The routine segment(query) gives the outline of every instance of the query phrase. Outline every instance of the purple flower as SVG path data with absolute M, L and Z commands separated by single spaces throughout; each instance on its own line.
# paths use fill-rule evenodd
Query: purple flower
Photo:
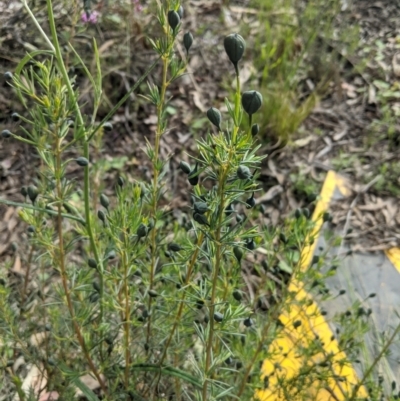
M 140 0 L 132 0 L 132 2 L 134 6 L 135 11 L 137 12 L 141 12 L 143 10 L 143 6 L 140 4 Z
M 82 22 L 92 24 L 94 24 L 98 22 L 98 17 L 101 15 L 96 11 L 86 11 L 82 14 L 81 18 Z

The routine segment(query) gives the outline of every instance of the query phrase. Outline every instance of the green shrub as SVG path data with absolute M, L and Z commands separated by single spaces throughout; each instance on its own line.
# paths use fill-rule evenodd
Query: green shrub
M 244 39 L 238 34 L 227 35 L 224 43 L 237 83 L 233 102 L 226 101 L 230 121 L 223 121 L 217 109 L 210 109 L 206 116 L 218 131 L 196 142 L 198 153 L 184 161 L 164 160 L 160 155 L 161 138 L 168 128 L 166 88 L 184 73 L 187 61 L 176 56 L 174 46 L 181 30 L 181 5 L 177 2 L 159 3 L 157 16 L 163 35 L 151 41 L 162 67 L 159 85 L 149 83 L 146 100 L 157 109 L 157 126 L 154 141 L 148 140 L 145 152 L 153 167 L 151 181 L 135 180 L 121 172 L 115 179 L 114 190 L 106 193 L 93 192 L 93 181 L 102 176 L 93 164 L 101 143 L 98 138 L 114 130 L 108 120 L 154 68 L 155 62 L 101 123 L 97 121 L 96 111 L 101 102 L 102 75 L 97 46 L 93 45 L 96 67 L 93 74 L 81 63 L 92 86 L 94 100 L 93 115 L 83 116 L 79 101 L 79 89 L 67 73 L 55 27 L 51 0 L 47 0 L 51 37 L 40 31 L 51 50 L 31 53 L 20 62 L 13 75 L 6 75 L 27 113 L 18 116 L 20 130 L 3 134 L 4 141 L 18 140 L 34 148 L 41 161 L 37 179 L 21 191 L 27 201 L 21 204 L 2 199 L 0 203 L 23 207 L 19 215 L 26 223 L 30 249 L 26 274 L 15 290 L 4 276 L 0 286 L 0 329 L 2 344 L 3 383 L 12 382 L 20 400 L 27 400 L 18 372 L 11 368 L 20 354 L 27 363 L 36 365 L 47 379 L 46 391 L 57 391 L 61 399 L 74 400 L 76 387 L 90 400 L 153 400 L 170 399 L 183 400 L 252 399 L 255 390 L 267 385 L 261 378 L 261 364 L 264 359 L 271 360 L 276 356 L 268 346 L 285 333 L 278 318 L 292 307 L 303 309 L 310 300 L 298 298 L 287 285 L 290 279 L 300 280 L 308 287 L 323 287 L 323 280 L 332 273 L 322 273 L 322 258 L 312 258 L 313 269 L 304 270 L 303 252 L 314 240 L 309 210 L 299 210 L 280 227 L 266 227 L 255 205 L 259 190 L 256 180 L 260 163 L 254 117 L 262 104 L 262 96 L 256 91 L 240 92 L 240 60 L 245 47 Z M 176 220 L 161 203 L 166 187 L 167 161 L 175 163 L 187 180 L 187 189 L 192 201 Z M 308 363 L 309 379 L 305 380 L 304 370 L 280 384 L 287 393 L 307 394 L 312 374 L 321 368 L 312 359 L 325 352 L 322 343 L 313 342 L 298 350 Z M 352 343 L 352 359 L 366 329 L 363 318 L 344 339 L 360 334 Z M 101 388 L 96 395 L 81 379 L 86 372 L 96 378 Z M 257 278 L 257 287 L 243 281 L 242 268 L 251 269 Z M 33 345 L 32 334 L 39 334 L 43 338 L 39 347 Z M 239 129 L 246 113 L 249 123 L 245 130 Z M 328 367 L 322 377 L 333 377 Z M 186 35 L 185 44 L 188 53 L 190 41 Z M 357 394 L 355 390 L 348 398 L 354 400 Z M 35 392 L 28 399 L 39 398 Z M 258 246 L 262 252 L 253 252 Z

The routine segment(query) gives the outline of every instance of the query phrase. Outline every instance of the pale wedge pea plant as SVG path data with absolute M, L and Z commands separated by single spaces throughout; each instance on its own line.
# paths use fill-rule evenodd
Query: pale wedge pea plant
M 307 360 L 297 375 L 286 377 L 276 361 L 275 372 L 264 373 L 263 360 L 278 361 L 280 350 L 272 344 L 284 334 L 285 324 L 296 331 L 302 323 L 296 319 L 283 324 L 279 317 L 295 305 L 306 308 L 310 300 L 300 297 L 287 286 L 291 277 L 297 277 L 327 297 L 324 278 L 332 274 L 321 272 L 322 258 L 313 258 L 311 270 L 302 269 L 302 253 L 313 241 L 309 209 L 300 209 L 280 227 L 265 227 L 256 207 L 258 170 L 264 155 L 258 154 L 256 114 L 262 104 L 261 94 L 254 90 L 242 91 L 239 76 L 240 63 L 246 48 L 244 39 L 236 33 L 226 36 L 223 43 L 227 58 L 227 67 L 236 81 L 236 92 L 232 101 L 226 100 L 227 120 L 223 119 L 220 110 L 212 107 L 206 112 L 213 130 L 197 143 L 197 153 L 179 162 L 179 173 L 186 177 L 191 202 L 183 212 L 185 218 L 178 222 L 171 219 L 162 205 L 166 189 L 167 161 L 160 157 L 162 138 L 168 128 L 167 109 L 167 88 L 185 73 L 193 40 L 192 33 L 182 34 L 183 8 L 178 1 L 159 2 L 157 15 L 161 37 L 149 39 L 158 58 L 103 121 L 98 122 L 97 111 L 102 99 L 101 62 L 94 42 L 95 73 L 91 73 L 75 50 L 71 49 L 91 83 L 94 97 L 92 115 L 82 115 L 77 82 L 68 75 L 56 30 L 51 0 L 47 0 L 49 37 L 43 30 L 25 1 L 23 5 L 48 45 L 48 50 L 29 53 L 6 78 L 27 112 L 11 116 L 20 124 L 17 131 L 2 130 L 5 147 L 9 141 L 18 140 L 34 148 L 40 160 L 37 177 L 32 177 L 31 184 L 20 189 L 26 201 L 21 203 L 0 199 L 3 204 L 20 207 L 20 218 L 26 222 L 30 249 L 26 273 L 18 288 L 8 286 L 6 273 L 0 283 L 0 305 L 1 361 L 3 382 L 9 381 L 10 399 L 35 400 L 50 392 L 63 400 L 79 399 L 77 391 L 88 400 L 251 400 L 258 390 L 268 390 L 273 380 L 280 399 L 304 398 L 315 379 L 322 381 L 321 387 L 335 384 L 338 371 L 333 369 L 332 357 L 318 341 L 300 342 L 298 353 Z M 153 167 L 151 181 L 137 180 L 123 174 L 116 176 L 113 197 L 93 191 L 93 148 L 93 141 L 113 130 L 110 118 L 126 99 L 149 75 L 157 64 L 161 76 L 149 82 L 146 100 L 156 108 L 157 124 L 154 140 L 148 139 L 145 152 Z M 35 365 L 46 380 L 45 386 L 28 392 L 23 386 L 14 361 L 22 356 L 29 367 Z M 359 334 L 367 331 L 363 315 L 357 325 L 343 331 L 342 341 L 345 345 L 353 338 L 351 358 L 356 358 L 355 326 Z M 244 266 L 256 272 L 257 287 L 244 280 Z M 174 47 L 181 39 L 187 52 L 184 60 L 178 57 Z M 40 347 L 32 346 L 32 333 L 40 334 Z M 95 391 L 82 378 L 88 375 L 97 383 Z M 356 385 L 347 398 L 356 400 Z M 328 214 L 320 217 L 329 222 Z

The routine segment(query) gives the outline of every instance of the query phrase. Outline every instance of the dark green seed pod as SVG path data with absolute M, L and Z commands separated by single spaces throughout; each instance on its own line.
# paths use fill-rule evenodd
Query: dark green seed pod
M 195 202 L 193 206 L 194 208 L 194 212 L 199 214 L 203 214 L 207 212 L 209 210 L 206 202 Z
M 321 314 L 322 316 L 326 316 L 327 315 L 327 311 L 325 310 L 321 310 Z
M 138 228 L 136 233 L 139 239 L 146 236 L 148 231 L 148 227 L 145 224 L 141 223 Z
M 246 44 L 242 36 L 238 34 L 234 33 L 229 35 L 225 37 L 224 41 L 224 45 L 225 51 L 229 58 L 234 65 L 236 69 L 238 63 L 243 56 L 245 50 Z
M 206 216 L 203 215 L 198 213 L 193 213 L 193 219 L 198 223 L 201 225 L 204 225 L 209 226 L 209 223 L 206 217 Z
M 252 196 L 246 200 L 246 208 L 249 209 L 254 207 L 256 203 L 255 200 L 254 195 L 254 191 L 252 195 Z
M 116 254 L 114 250 L 109 251 L 106 255 L 105 258 L 109 260 L 112 260 L 116 258 Z
M 262 204 L 260 204 L 259 209 L 260 207 L 260 211 L 264 216 L 266 212 L 266 209 L 264 205 Z
M 346 293 L 346 290 L 345 289 L 341 289 L 339 292 L 339 295 L 342 295 Z
M 146 319 L 149 317 L 149 313 L 147 309 L 144 309 L 142 312 L 142 316 L 145 320 Z
M 199 181 L 198 166 L 196 162 L 196 165 L 194 169 L 190 172 L 188 179 L 189 183 L 193 186 L 197 185 Z
M 89 267 L 95 269 L 97 269 L 97 263 L 95 259 L 91 258 L 89 258 L 87 262 Z
M 286 235 L 284 233 L 280 233 L 279 236 L 280 241 L 284 243 L 285 244 L 287 244 L 288 241 Z
M 214 320 L 217 322 L 222 322 L 224 317 L 224 315 L 222 313 L 216 312 L 214 314 Z
M 98 210 L 97 215 L 100 220 L 104 223 L 106 221 L 106 217 L 105 213 L 101 210 Z
M 51 331 L 51 326 L 48 322 L 45 326 L 45 331 Z
M 186 32 L 183 37 L 183 43 L 188 55 L 188 53 L 193 43 L 193 36 L 190 32 Z
M 105 194 L 101 194 L 100 199 L 100 203 L 104 208 L 108 210 L 109 205 L 110 203 L 109 199 Z
M 120 176 L 118 176 L 117 181 L 118 186 L 123 187 L 124 185 L 124 178 Z
M 308 194 L 306 200 L 307 198 L 307 202 L 311 203 L 315 201 L 317 199 L 317 195 L 315 194 Z
M 241 291 L 240 291 L 236 289 L 235 289 L 232 294 L 235 300 L 240 301 L 242 300 L 242 295 Z
M 28 225 L 27 231 L 28 233 L 33 234 L 36 230 L 34 226 L 30 225 L 29 227 Z
M 20 190 L 20 192 L 25 198 L 28 194 L 27 188 L 26 186 L 22 186 Z
M 56 366 L 56 363 L 54 359 L 52 358 L 48 358 L 48 359 L 47 361 L 48 365 L 52 366 Z
M 7 70 L 4 74 L 4 77 L 6 81 L 11 81 L 13 79 L 13 75 L 12 72 L 8 71 Z
M 174 10 L 170 10 L 168 13 L 168 22 L 170 26 L 174 31 L 178 25 L 180 22 L 180 18 L 179 14 L 175 11 Z
M 178 15 L 179 15 L 180 19 L 182 19 L 184 14 L 184 10 L 182 6 L 183 5 L 180 5 L 177 11 Z
M 251 128 L 251 133 L 254 138 L 259 132 L 259 125 L 257 124 L 253 124 Z
M 172 252 L 178 252 L 182 250 L 182 248 L 179 244 L 175 243 L 171 243 L 169 244 L 168 245 L 168 250 Z
M 317 264 L 318 263 L 320 259 L 318 255 L 314 255 L 311 262 L 311 265 Z
M 11 117 L 14 122 L 16 122 L 20 120 L 20 115 L 17 113 L 15 112 L 11 114 Z
M 256 247 L 255 241 L 251 238 L 252 239 L 248 239 L 248 241 L 246 243 L 246 248 L 250 250 L 254 250 Z
M 260 108 L 262 104 L 262 96 L 259 92 L 255 91 L 247 91 L 242 94 L 242 105 L 244 110 L 247 114 L 252 115 L 257 112 Z
M 207 117 L 212 124 L 217 127 L 220 132 L 221 128 L 220 130 L 221 118 L 221 114 L 219 110 L 215 108 L 211 107 L 211 108 L 207 110 Z
M 185 174 L 189 175 L 191 172 L 191 168 L 189 164 L 183 161 L 181 161 L 179 165 L 179 167 Z
M 27 189 L 28 196 L 32 203 L 33 205 L 39 194 L 39 192 L 36 186 L 32 185 L 29 185 Z
M 8 130 L 3 130 L 1 133 L 2 138 L 7 139 L 11 137 L 12 135 L 10 131 Z
M 322 218 L 324 223 L 325 222 L 330 222 L 332 221 L 332 217 L 330 213 L 328 212 L 324 212 Z
M 92 303 L 96 303 L 100 298 L 100 294 L 97 292 L 92 293 L 89 297 L 89 301 Z
M 300 320 L 296 320 L 293 324 L 293 327 L 296 329 L 301 326 L 302 322 Z
M 367 297 L 372 298 L 376 297 L 376 293 L 370 293 L 372 294 L 368 294 L 370 295 Z
M 307 208 L 303 208 L 305 209 L 302 209 L 303 214 L 307 219 L 310 218 L 311 214 L 309 209 Z
M 148 293 L 151 298 L 155 298 L 159 295 L 158 294 L 155 290 L 149 290 L 149 291 Z
M 240 165 L 237 170 L 237 177 L 242 180 L 249 179 L 253 178 L 250 170 L 247 166 L 241 165 Z
M 240 247 L 236 246 L 233 247 L 233 252 L 235 257 L 239 263 L 240 263 L 243 256 L 243 251 Z
M 251 327 L 254 323 L 253 319 L 249 318 L 245 318 L 247 319 L 244 319 L 243 324 L 247 327 Z
M 113 343 L 113 338 L 109 336 L 107 336 L 104 340 L 108 345 L 112 345 Z
M 239 360 L 237 360 L 236 363 L 236 369 L 238 370 L 242 368 L 243 367 L 243 363 Z M 242 339 L 244 339 L 243 336 Z
M 204 305 L 204 301 L 202 299 L 198 299 L 197 301 L 196 299 L 196 305 L 197 309 L 202 309 L 202 308 Z
M 103 127 L 104 131 L 109 132 L 111 132 L 113 130 L 113 126 L 111 122 L 105 122 L 103 125 Z
M 101 289 L 99 283 L 96 281 L 95 280 L 92 284 L 93 287 L 96 292 L 100 293 Z
M 299 219 L 302 215 L 302 210 L 301 208 L 297 208 L 295 211 L 295 215 L 296 219 Z
M 80 158 L 75 159 L 76 162 L 79 166 L 84 167 L 88 166 L 89 164 L 89 162 L 87 158 L 83 157 L 78 157 Z
M 232 357 L 228 357 L 225 361 L 225 362 L 227 365 L 231 365 L 233 361 Z

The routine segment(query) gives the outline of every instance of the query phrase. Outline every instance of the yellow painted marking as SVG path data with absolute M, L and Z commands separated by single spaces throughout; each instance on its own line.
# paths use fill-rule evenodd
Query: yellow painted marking
M 351 365 L 346 362 L 346 354 L 340 351 L 338 343 L 330 328 L 310 294 L 305 291 L 302 283 L 292 280 L 287 289 L 295 294 L 295 298 L 279 318 L 285 327 L 279 337 L 274 340 L 269 349 L 274 357 L 269 360 L 265 360 L 262 367 L 262 378 L 267 376 L 269 380 L 268 388 L 257 392 L 255 397 L 262 401 L 299 401 L 305 399 L 319 401 L 341 401 L 346 399 L 345 394 L 351 394 L 354 387 L 359 381 L 356 373 Z M 333 172 L 329 170 L 313 215 L 315 226 L 310 236 L 314 239 L 314 243 L 305 248 L 301 257 L 301 270 L 306 270 L 309 266 L 317 244 L 320 231 L 323 223 L 321 217 L 322 213 L 327 210 L 330 202 L 334 194 L 335 188 L 339 188 L 343 195 L 349 195 L 344 180 Z M 307 366 L 314 375 L 316 371 L 315 365 L 327 360 L 331 361 L 329 378 L 321 382 L 316 378 L 306 383 L 312 382 L 312 386 L 299 391 L 299 374 L 301 370 L 307 375 Z M 308 349 L 310 344 L 316 341 L 322 341 L 324 352 L 307 357 L 302 354 L 301 349 Z M 367 397 L 367 393 L 363 385 L 358 392 L 358 397 Z M 332 378 L 333 374 L 346 379 L 341 382 Z M 300 320 L 301 326 L 294 328 L 293 323 Z M 289 380 L 293 378 L 293 386 L 288 385 Z M 304 300 L 308 300 L 308 307 L 304 307 Z M 285 380 L 285 386 L 280 386 L 281 380 Z M 311 379 L 309 372 L 307 379 Z
M 391 248 L 385 252 L 388 258 L 397 270 L 400 272 L 400 248 Z

